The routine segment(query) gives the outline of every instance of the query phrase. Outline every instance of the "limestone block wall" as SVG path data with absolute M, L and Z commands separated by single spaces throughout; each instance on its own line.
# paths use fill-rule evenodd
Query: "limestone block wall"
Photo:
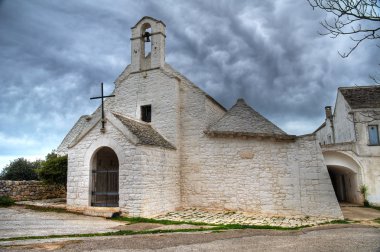
M 129 211 L 132 215 L 148 217 L 176 210 L 181 207 L 180 194 L 180 174 L 177 155 L 176 151 L 145 146 L 141 148 L 142 156 L 139 176 L 143 178 L 143 195 L 141 195 L 142 204 L 139 212 L 133 212 Z M 127 184 L 125 188 L 129 188 Z
M 177 146 L 179 132 L 178 127 L 179 119 L 179 87 L 176 79 L 170 77 L 160 69 L 152 70 L 134 73 L 124 77 L 116 87 L 114 93 L 116 96 L 106 101 L 106 108 L 111 110 L 137 119 L 141 119 L 140 107 L 143 105 L 152 105 L 152 120 L 151 125 L 175 146 Z
M 133 152 L 132 146 L 122 133 L 118 130 L 108 121 L 106 124 L 106 133 L 100 133 L 101 124 L 99 123 L 86 135 L 82 139 L 79 143 L 68 150 L 69 153 L 68 158 L 68 171 L 67 194 L 67 204 L 74 206 L 89 206 L 91 202 L 90 196 L 91 192 L 90 188 L 91 184 L 91 164 L 93 155 L 96 151 L 98 149 L 104 146 L 107 146 L 113 149 L 117 155 L 119 160 L 119 174 L 123 174 L 123 169 L 128 157 L 124 154 L 126 149 L 132 148 L 131 152 Z
M 365 184 L 368 188 L 368 200 L 371 204 L 375 205 L 380 206 L 380 182 L 379 184 L 380 178 L 380 157 L 360 157 L 360 156 L 356 158 L 360 163 L 362 167 L 363 171 L 362 170 L 363 184 Z
M 327 168 L 324 162 L 324 159 L 318 141 L 317 142 L 313 136 L 306 136 L 297 138 L 297 149 L 293 150 L 297 158 L 298 167 L 300 176 L 299 177 L 301 201 L 301 210 L 304 215 L 315 216 L 322 216 L 339 218 L 343 218 L 343 216 L 334 192 Z
M 182 173 L 185 187 L 182 195 L 186 207 L 193 207 L 236 210 L 273 215 L 298 215 L 321 216 L 340 218 L 342 215 L 333 190 L 326 167 L 323 163 L 322 155 L 318 155 L 316 141 L 307 141 L 301 139 L 294 143 L 263 140 L 227 138 L 211 138 L 202 140 L 201 149 L 199 159 L 201 165 L 193 167 L 189 165 Z
M 325 120 L 325 126 L 321 128 L 315 133 L 316 137 L 321 145 L 332 144 L 333 142 L 333 134 L 330 120 Z
M 118 129 L 113 126 L 111 122 L 106 122 L 106 133 L 100 133 L 100 123 L 95 126 L 77 145 L 69 149 L 67 196 L 67 203 L 69 207 L 86 207 L 91 205 L 91 181 L 92 157 L 96 150 L 104 146 L 107 146 L 114 150 L 119 160 L 119 206 L 121 211 L 132 216 L 148 216 L 173 210 L 179 207 L 180 202 L 179 187 L 179 172 L 176 151 L 144 146 L 134 146 Z
M 350 110 L 351 110 L 348 104 L 345 100 L 343 96 L 340 92 L 338 92 L 334 114 L 335 139 L 335 142 L 338 143 L 347 142 L 351 142 L 356 141 L 356 139 L 353 120 L 352 115 L 349 114 Z
M 293 142 L 280 142 L 273 140 L 234 138 L 212 138 L 205 135 L 203 131 L 213 122 L 219 119 L 226 112 L 215 107 L 213 112 L 207 112 L 209 106 L 203 93 L 185 82 L 181 86 L 181 119 L 182 123 L 181 134 L 181 186 L 182 206 L 186 208 L 193 207 L 238 210 L 263 214 L 324 216 L 335 218 L 342 218 L 342 214 L 335 196 L 326 166 L 324 165 L 322 153 L 315 139 L 306 137 Z
M 8 196 L 17 201 L 28 200 L 36 200 L 54 198 L 63 198 L 67 195 L 64 186 L 54 185 L 47 185 L 40 181 L 18 181 L 4 180 L 0 180 L 0 196 Z

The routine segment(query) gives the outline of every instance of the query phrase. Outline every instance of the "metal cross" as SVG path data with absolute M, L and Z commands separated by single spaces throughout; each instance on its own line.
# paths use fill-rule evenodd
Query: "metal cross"
M 102 110 L 102 126 L 101 131 L 104 131 L 105 129 L 104 125 L 105 127 L 104 111 L 104 98 L 110 97 L 114 97 L 116 95 L 112 95 L 104 96 L 103 93 L 103 83 L 101 83 L 101 96 L 97 97 L 93 97 L 89 99 L 101 99 L 102 103 L 101 102 Z

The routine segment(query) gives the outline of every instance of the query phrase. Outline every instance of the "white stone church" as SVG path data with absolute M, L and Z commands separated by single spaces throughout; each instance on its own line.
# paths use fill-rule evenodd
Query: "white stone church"
M 68 154 L 67 205 L 73 207 L 118 207 L 122 213 L 132 216 L 154 216 L 178 209 L 193 208 L 240 211 L 267 215 L 294 216 L 317 216 L 333 218 L 343 218 L 318 142 L 313 135 L 301 136 L 288 135 L 253 109 L 241 98 L 229 111 L 165 62 L 165 23 L 150 17 L 144 17 L 132 28 L 131 47 L 131 62 L 115 81 L 114 96 L 104 100 L 104 120 L 100 108 L 89 116 L 82 116 L 66 136 L 58 149 L 58 154 Z M 150 48 L 150 54 L 144 51 Z

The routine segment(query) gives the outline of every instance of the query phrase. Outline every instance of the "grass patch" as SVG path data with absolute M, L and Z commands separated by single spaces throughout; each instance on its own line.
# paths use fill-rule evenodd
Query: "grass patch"
M 263 229 L 286 230 L 297 230 L 307 226 L 291 228 L 278 227 L 270 226 L 262 226 L 240 225 L 231 224 L 229 225 L 223 225 L 217 226 L 210 228 L 188 229 L 166 230 L 145 230 L 141 231 L 121 230 L 113 232 L 100 233 L 82 234 L 57 235 L 41 236 L 28 236 L 22 237 L 4 238 L 0 238 L 0 242 L 3 241 L 27 240 L 36 239 L 42 239 L 63 238 L 93 237 L 106 236 L 123 236 L 127 235 L 150 234 L 157 234 L 172 233 L 197 232 L 202 231 L 217 232 L 221 232 L 225 230 L 235 229 Z
M 355 221 L 351 221 L 347 219 L 342 220 L 338 219 L 336 220 L 329 221 L 322 223 L 318 224 L 320 225 L 335 224 L 350 224 L 355 223 Z
M 282 227 L 278 226 L 262 225 L 250 225 L 232 224 L 223 224 L 225 225 L 220 225 L 216 226 L 216 229 L 207 229 L 210 230 L 222 230 L 241 229 L 264 229 L 269 230 L 267 229 L 274 230 L 298 230 L 302 228 L 310 227 L 311 226 L 307 225 L 296 227 Z
M 306 227 L 310 227 L 309 226 L 295 227 L 284 227 L 264 225 L 253 225 L 231 224 L 215 224 L 199 222 L 182 221 L 162 220 L 146 218 L 138 217 L 116 217 L 111 219 L 113 220 L 126 221 L 130 223 L 130 224 L 141 223 L 154 223 L 166 225 L 177 225 L 186 224 L 198 226 L 211 226 L 214 228 L 207 228 L 207 230 L 219 230 L 240 229 L 264 229 L 287 230 L 291 230 L 298 229 Z
M 380 224 L 380 218 L 377 218 L 373 220 L 375 222 L 379 224 Z
M 328 223 L 332 224 L 348 224 L 352 223 L 348 220 L 344 219 L 345 220 L 333 220 Z
M 213 224 L 207 223 L 197 222 L 181 221 L 163 220 L 147 218 L 139 217 L 115 217 L 110 219 L 113 219 L 111 220 L 126 221 L 130 223 L 130 224 L 141 223 L 154 223 L 166 225 L 175 225 L 188 224 L 198 226 L 218 226 Z
M 7 196 L 0 196 L 0 207 L 7 207 L 11 206 L 15 204 L 15 201 L 9 197 Z
M 131 223 L 158 223 L 168 225 L 190 224 L 193 225 L 208 225 L 213 227 L 207 228 L 202 227 L 195 229 L 186 229 L 164 230 L 145 230 L 139 231 L 125 230 L 121 230 L 113 232 L 100 233 L 82 234 L 55 235 L 43 236 L 28 236 L 22 237 L 4 238 L 0 238 L 0 241 L 29 240 L 34 239 L 69 238 L 88 237 L 111 236 L 131 235 L 146 234 L 155 234 L 192 232 L 209 231 L 207 232 L 218 233 L 227 230 L 252 229 L 279 230 L 297 230 L 310 226 L 288 227 L 283 227 L 264 225 L 266 226 L 252 225 L 229 224 L 221 225 L 215 225 L 204 223 L 183 222 L 179 221 L 159 220 L 138 217 L 134 218 L 126 217 L 116 217 L 111 220 L 122 220 L 127 221 Z

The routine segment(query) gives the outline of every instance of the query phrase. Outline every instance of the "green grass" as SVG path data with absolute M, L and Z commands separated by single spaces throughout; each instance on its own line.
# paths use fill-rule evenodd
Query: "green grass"
M 134 235 L 142 234 L 175 233 L 207 231 L 212 232 L 220 232 L 225 230 L 238 229 L 263 229 L 286 230 L 297 230 L 307 226 L 291 228 L 268 226 L 260 226 L 242 225 L 232 224 L 230 225 L 221 225 L 209 228 L 188 229 L 166 230 L 145 230 L 141 231 L 121 230 L 113 232 L 100 233 L 82 234 L 57 235 L 41 236 L 28 236 L 22 237 L 4 238 L 0 238 L 0 242 L 3 241 L 25 240 L 38 239 L 66 238 L 89 237 L 109 236 Z
M 7 207 L 11 206 L 15 204 L 15 201 L 9 197 L 7 196 L 0 196 L 0 207 Z
M 343 220 L 333 220 L 327 223 L 330 224 L 348 224 L 353 223 L 346 219 Z
M 198 226 L 206 226 L 204 225 L 211 226 L 218 226 L 213 224 L 207 223 L 197 222 L 181 221 L 163 220 L 147 218 L 139 217 L 115 217 L 110 219 L 113 219 L 111 220 L 126 221 L 130 223 L 130 224 L 141 223 L 154 223 L 166 225 L 175 225 L 188 224 Z
M 379 224 L 380 224 L 380 218 L 377 218 L 373 220 L 375 222 Z
M 211 228 L 205 228 L 201 227 L 196 229 L 187 229 L 165 230 L 145 230 L 139 231 L 125 230 L 121 230 L 113 232 L 100 233 L 82 234 L 57 235 L 41 236 L 28 236 L 22 237 L 4 238 L 0 238 L 0 241 L 29 240 L 32 239 L 41 239 L 64 238 L 89 237 L 110 236 L 131 235 L 146 234 L 169 233 L 189 232 L 193 232 L 206 231 L 216 233 L 228 230 L 251 229 L 278 230 L 297 230 L 310 226 L 288 227 L 283 227 L 264 225 L 266 226 L 252 225 L 229 224 L 221 225 L 214 225 L 205 223 L 187 222 L 164 220 L 158 220 L 138 217 L 134 218 L 126 217 L 119 217 L 115 218 L 111 220 L 127 221 L 130 223 L 157 223 L 167 225 L 192 224 L 190 225 L 207 225 Z

